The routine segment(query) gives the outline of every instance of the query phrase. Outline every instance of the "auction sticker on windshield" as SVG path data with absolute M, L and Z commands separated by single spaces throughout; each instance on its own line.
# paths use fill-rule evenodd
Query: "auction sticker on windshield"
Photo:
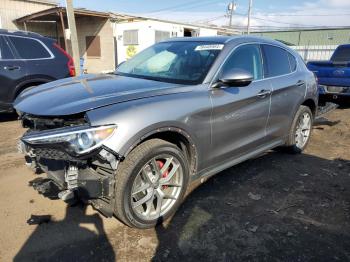
M 212 44 L 210 45 L 201 45 L 196 47 L 195 50 L 196 51 L 214 50 L 222 50 L 224 46 L 223 44 Z

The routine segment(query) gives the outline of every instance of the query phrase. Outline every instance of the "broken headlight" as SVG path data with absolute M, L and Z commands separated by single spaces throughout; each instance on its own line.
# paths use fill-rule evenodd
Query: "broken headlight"
M 112 136 L 117 128 L 117 126 L 113 125 L 108 126 L 92 127 L 77 127 L 63 128 L 59 130 L 54 130 L 25 135 L 22 139 L 23 141 L 33 145 L 45 145 L 58 144 L 62 145 L 67 146 L 69 151 L 73 151 L 77 154 L 82 154 L 87 153 L 98 147 L 102 145 L 103 141 L 107 139 Z

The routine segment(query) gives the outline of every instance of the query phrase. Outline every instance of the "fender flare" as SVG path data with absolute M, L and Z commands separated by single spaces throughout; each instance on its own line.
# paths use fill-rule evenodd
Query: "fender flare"
M 187 140 L 189 148 L 191 151 L 191 172 L 193 174 L 197 171 L 198 163 L 198 152 L 196 144 L 193 139 L 189 134 L 188 132 L 181 128 L 172 126 L 162 126 L 164 127 L 159 127 L 146 132 L 145 131 L 142 135 L 142 130 L 140 135 L 136 136 L 136 138 L 131 141 L 128 142 L 124 145 L 128 145 L 126 150 L 122 150 L 126 152 L 119 152 L 123 160 L 135 147 L 136 147 L 144 141 L 151 137 L 152 136 L 158 133 L 173 132 L 178 134 L 185 138 Z

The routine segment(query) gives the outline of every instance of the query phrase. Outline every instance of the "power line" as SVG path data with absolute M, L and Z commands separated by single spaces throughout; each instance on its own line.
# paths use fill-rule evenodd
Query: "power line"
M 197 20 L 193 22 L 195 23 L 206 23 L 214 21 L 219 19 L 224 18 L 227 16 L 225 15 L 222 15 L 218 16 L 205 19 Z
M 207 0 L 201 1 L 199 4 L 198 0 L 196 1 L 192 1 L 185 4 L 181 4 L 172 6 L 170 7 L 160 9 L 153 11 L 147 13 L 149 14 L 162 13 L 176 10 L 177 11 L 183 9 L 191 8 L 199 6 L 204 6 L 213 4 L 217 4 L 217 2 L 213 2 L 213 0 Z M 205 3 L 207 4 L 202 4 Z
M 344 14 L 345 13 L 341 14 L 268 14 L 268 16 L 276 16 L 281 17 L 296 16 L 305 17 L 303 16 L 308 17 L 316 17 L 321 16 L 319 17 L 328 16 L 350 16 L 350 13 Z
M 299 24 L 284 22 L 268 19 L 262 18 L 255 16 L 250 16 L 253 18 L 257 20 L 260 20 L 270 22 L 282 24 L 297 26 L 304 26 L 317 27 L 317 25 L 313 25 Z M 246 16 L 245 14 L 237 13 L 235 14 L 241 16 Z
M 300 26 L 307 26 L 314 27 L 317 25 L 313 25 L 299 24 L 285 22 L 282 22 L 274 20 L 262 18 L 254 16 L 253 17 L 254 19 L 259 20 L 270 22 L 276 23 L 289 25 Z

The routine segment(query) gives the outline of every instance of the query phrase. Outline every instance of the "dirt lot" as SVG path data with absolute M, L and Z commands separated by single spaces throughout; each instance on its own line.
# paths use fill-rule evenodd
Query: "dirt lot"
M 37 176 L 24 166 L 22 156 L 16 153 L 16 140 L 23 132 L 18 121 L 8 116 L 0 116 L 0 213 L 0 261 L 33 261 L 75 261 L 79 259 L 83 261 L 117 261 L 174 260 L 184 259 L 189 260 L 244 261 L 350 261 L 350 108 L 343 108 L 332 112 L 319 121 L 314 128 L 312 140 L 306 152 L 301 155 L 290 155 L 271 151 L 260 157 L 227 170 L 211 179 L 197 188 L 189 195 L 180 209 L 170 222 L 155 229 L 143 231 L 128 228 L 114 219 L 106 219 L 90 208 L 77 207 L 69 207 L 59 200 L 48 200 L 36 192 L 27 184 Z M 52 215 L 51 222 L 37 226 L 27 224 L 27 220 L 33 215 Z

